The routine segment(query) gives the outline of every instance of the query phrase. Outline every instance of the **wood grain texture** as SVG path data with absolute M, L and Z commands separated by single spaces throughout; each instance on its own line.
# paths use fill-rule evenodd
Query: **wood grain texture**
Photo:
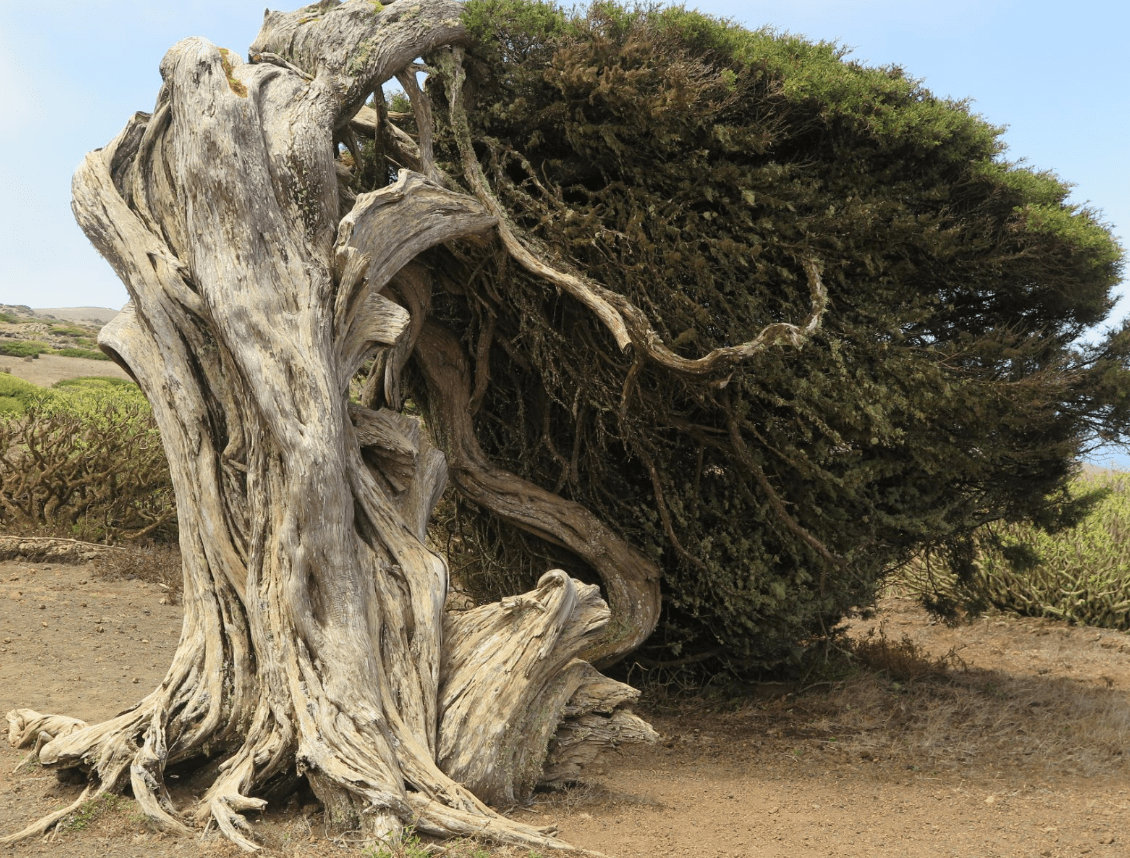
M 198 37 L 175 44 L 160 63 L 163 83 L 153 114 L 136 114 L 109 145 L 88 155 L 75 175 L 73 208 L 80 225 L 126 285 L 132 300 L 100 336 L 100 346 L 136 379 L 154 407 L 176 492 L 184 576 L 184 626 L 176 654 L 162 684 L 119 716 L 97 725 L 18 709 L 10 718 L 13 742 L 34 742 L 44 766 L 84 769 L 91 781 L 83 800 L 129 786 L 146 816 L 177 833 L 210 821 L 244 850 L 257 848 L 245 815 L 264 806 L 260 788 L 291 770 L 307 777 L 333 825 L 376 840 L 409 825 L 439 835 L 481 835 L 538 848 L 566 848 L 552 835 L 495 814 L 486 802 L 515 800 L 537 784 L 561 722 L 599 714 L 610 742 L 624 735 L 620 710 L 634 693 L 616 683 L 615 705 L 587 705 L 608 682 L 576 657 L 601 636 L 609 615 L 596 590 L 551 572 L 533 594 L 446 618 L 447 566 L 425 543 L 427 521 L 447 479 L 446 460 L 417 419 L 399 414 L 399 372 L 423 339 L 428 305 L 416 259 L 430 247 L 494 229 L 498 219 L 476 199 L 411 171 L 375 192 L 344 196 L 334 137 L 382 82 L 405 73 L 417 56 L 463 38 L 458 2 L 380 4 L 353 0 L 287 13 L 268 12 L 248 62 Z M 217 761 L 211 786 L 193 807 L 175 808 L 163 781 L 168 764 Z M 349 380 L 369 359 L 381 366 L 382 395 L 393 408 L 370 409 L 348 403 Z M 54 814 L 1 843 L 46 830 L 62 817 Z M 506 762 L 489 773 L 474 766 L 484 756 Z

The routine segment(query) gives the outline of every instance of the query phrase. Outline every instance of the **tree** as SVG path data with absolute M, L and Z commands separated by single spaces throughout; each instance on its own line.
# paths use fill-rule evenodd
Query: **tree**
M 851 608 L 870 604 L 887 573 L 923 553 L 968 572 L 976 540 L 991 539 L 995 523 L 1029 519 L 1051 529 L 1073 522 L 1088 506 L 1066 492 L 1080 456 L 1101 439 L 1126 440 L 1130 336 L 1125 325 L 1083 338 L 1107 317 L 1122 270 L 1122 251 L 1096 212 L 1067 202 L 1068 188 L 1053 175 L 1005 161 L 1000 131 L 957 103 L 936 98 L 897 68 L 870 69 L 848 61 L 839 47 L 725 24 L 682 9 L 627 11 L 607 2 L 572 17 L 536 4 L 492 0 L 470 4 L 467 80 L 460 88 L 433 74 L 439 159 L 470 186 L 480 167 L 508 222 L 543 259 L 577 274 L 621 315 L 633 345 L 626 353 L 588 295 L 544 289 L 544 276 L 511 253 L 465 253 L 457 283 L 476 276 L 470 289 L 444 291 L 443 316 L 476 356 L 475 430 L 485 455 L 581 504 L 615 527 L 661 567 L 663 614 L 639 661 L 752 674 L 794 663 Z M 469 542 L 532 570 L 559 550 L 501 526 L 478 501 L 460 511 Z M 802 348 L 737 348 L 795 332 L 794 321 L 808 337 Z
M 77 220 L 128 286 L 132 301 L 99 341 L 135 377 L 154 406 L 176 489 L 185 579 L 185 630 L 165 682 L 131 710 L 98 726 L 19 709 L 9 716 L 16 740 L 37 740 L 40 763 L 88 772 L 88 797 L 128 786 L 153 820 L 183 831 L 162 779 L 167 765 L 198 761 L 215 779 L 191 814 L 252 849 L 243 814 L 304 775 L 335 821 L 379 837 L 406 824 L 440 835 L 485 833 L 505 842 L 565 845 L 487 808 L 572 776 L 601 746 L 651 734 L 624 706 L 636 692 L 596 672 L 637 649 L 660 623 L 660 581 L 667 597 L 657 645 L 675 658 L 747 668 L 775 664 L 872 594 L 885 573 L 923 546 L 946 545 L 955 558 L 976 528 L 1004 517 L 1062 521 L 1075 511 L 1062 494 L 1073 460 L 1095 427 L 1122 436 L 1130 338 L 1123 330 L 1092 346 L 1075 345 L 1082 329 L 1104 318 L 1122 257 L 1094 214 L 1069 207 L 1057 180 L 1000 162 L 995 130 L 891 70 L 857 69 L 831 48 L 746 31 L 679 10 L 630 12 L 602 3 L 580 17 L 528 2 L 327 3 L 266 16 L 248 63 L 200 38 L 183 41 L 166 54 L 155 113 L 136 115 L 110 146 L 89 155 L 74 178 Z M 449 472 L 479 547 L 549 571 L 529 594 L 446 614 L 447 566 L 427 545 L 427 525 Z M 381 86 L 395 76 L 408 99 L 389 110 Z M 368 375 L 358 403 L 349 388 L 360 369 Z M 21 832 L 44 831 L 72 806 Z
M 582 657 L 608 659 L 639 634 L 603 635 L 610 614 L 596 588 L 551 570 L 532 593 L 458 614 L 445 614 L 447 567 L 424 543 L 427 521 L 445 483 L 446 465 L 417 420 L 389 408 L 373 409 L 349 403 L 349 382 L 367 359 L 381 352 L 381 398 L 400 403 L 398 374 L 423 329 L 430 275 L 415 259 L 430 246 L 487 232 L 497 220 L 471 196 L 441 187 L 429 165 L 357 198 L 341 187 L 336 142 L 373 88 L 409 67 L 416 57 L 464 38 L 459 3 L 388 7 L 357 0 L 267 15 L 248 64 L 203 39 L 187 39 L 170 50 L 160 66 L 164 82 L 153 114 L 136 114 L 114 141 L 87 157 L 74 177 L 74 209 L 81 226 L 129 288 L 131 303 L 101 334 L 100 345 L 134 376 L 153 406 L 176 491 L 184 570 L 185 629 L 165 681 L 137 705 L 101 725 L 19 709 L 8 715 L 16 741 L 41 740 L 36 755 L 43 765 L 85 770 L 91 783 L 78 800 L 8 840 L 44 830 L 93 796 L 128 787 L 147 816 L 171 830 L 188 830 L 164 786 L 165 769 L 190 759 L 213 767 L 212 785 L 189 815 L 200 823 L 213 820 L 230 840 L 253 849 L 243 813 L 266 804 L 254 795 L 304 774 L 334 822 L 379 838 L 410 824 L 426 834 L 491 836 L 506 842 L 562 847 L 551 835 L 494 814 L 484 803 L 511 804 L 540 782 L 566 779 L 604 743 L 650 739 L 651 728 L 622 708 L 637 692 L 596 672 Z M 585 533 L 594 551 L 631 554 L 610 531 Z M 542 514 L 563 527 L 582 514 L 547 497 Z

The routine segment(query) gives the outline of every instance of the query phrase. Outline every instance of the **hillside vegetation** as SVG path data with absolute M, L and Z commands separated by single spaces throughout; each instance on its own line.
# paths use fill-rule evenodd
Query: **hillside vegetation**
M 43 354 L 52 354 L 69 357 L 109 361 L 108 357 L 98 350 L 96 338 L 100 326 L 87 322 L 70 322 L 42 316 L 23 306 L 0 305 L 0 361 L 5 357 L 34 359 Z

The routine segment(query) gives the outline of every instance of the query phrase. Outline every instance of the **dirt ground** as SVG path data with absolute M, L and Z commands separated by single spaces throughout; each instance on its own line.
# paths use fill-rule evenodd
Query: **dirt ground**
M 54 354 L 42 354 L 32 359 L 0 354 L 0 372 L 8 372 L 21 379 L 42 387 L 48 387 L 60 380 L 92 376 L 128 379 L 127 373 L 111 361 L 71 357 Z M 90 307 L 30 309 L 24 306 L 0 305 L 0 310 L 6 308 L 21 320 L 17 323 L 0 322 L 0 331 L 19 340 L 37 340 L 46 338 L 51 328 L 62 322 L 81 325 L 87 328 L 92 338 L 99 327 L 112 319 L 118 312 L 109 308 Z
M 38 316 L 70 323 L 87 324 L 99 326 L 106 324 L 116 316 L 119 310 L 105 307 L 88 307 L 44 308 L 36 308 L 32 311 Z
M 1130 739 L 1130 635 L 1035 620 L 990 617 L 956 629 L 933 623 L 907 599 L 886 599 L 877 617 L 856 623 L 851 633 L 868 641 L 886 667 L 813 677 L 808 686 L 752 686 L 741 696 L 689 702 L 675 696 L 677 676 L 667 679 L 668 699 L 654 699 L 643 709 L 665 738 L 655 746 L 624 751 L 605 760 L 586 783 L 510 811 L 534 824 L 557 825 L 561 836 L 580 847 L 623 858 L 694 855 L 706 858 L 741 856 L 982 856 L 1125 856 L 1130 854 L 1130 768 L 1125 750 Z M 158 586 L 138 580 L 103 580 L 91 565 L 0 562 L 0 712 L 25 707 L 95 720 L 111 716 L 159 683 L 177 642 L 181 612 Z M 67 855 L 76 858 L 240 855 L 210 833 L 191 839 L 152 832 L 127 798 L 79 813 L 48 843 L 38 839 L 0 848 L 0 856 Z M 26 753 L 3 746 L 0 758 L 0 833 L 9 833 L 75 799 L 80 789 L 39 768 L 9 775 Z M 362 855 L 359 846 L 325 839 L 317 807 L 302 799 L 264 813 L 255 824 L 270 856 Z M 527 858 L 528 850 L 495 853 Z
M 67 357 L 56 355 L 42 354 L 31 360 L 15 357 L 0 355 L 0 372 L 6 371 L 23 380 L 41 387 L 48 387 L 60 380 L 87 377 L 112 377 L 125 379 L 129 378 L 128 374 L 112 361 Z

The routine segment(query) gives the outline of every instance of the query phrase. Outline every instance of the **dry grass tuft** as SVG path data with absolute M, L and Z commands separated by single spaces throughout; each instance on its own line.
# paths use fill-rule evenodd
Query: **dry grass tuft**
M 180 601 L 183 580 L 180 551 L 175 545 L 160 544 L 131 546 L 100 554 L 93 561 L 99 576 L 110 579 L 136 579 L 156 584 L 165 590 L 171 603 L 175 604 Z
M 881 627 L 849 642 L 858 669 L 821 689 L 781 699 L 773 716 L 779 721 L 783 710 L 798 722 L 786 728 L 794 735 L 819 734 L 835 735 L 841 746 L 866 759 L 902 760 L 910 768 L 943 770 L 1009 767 L 1038 774 L 1089 776 L 1130 772 L 1130 697 L 1110 680 L 1101 684 L 1069 676 L 1046 676 L 970 667 L 951 649 L 939 656 L 905 635 L 897 642 L 887 638 Z M 1013 629 L 1014 645 L 1023 647 L 1023 629 Z
M 810 711 L 842 737 L 843 747 L 854 749 L 864 759 L 905 759 L 911 767 L 941 770 L 990 766 L 1029 770 L 1033 775 L 1050 773 L 1086 776 L 1127 771 L 1125 749 L 1130 743 L 1130 703 L 1124 693 L 1060 678 L 1015 677 L 994 671 L 972 670 L 950 676 L 947 683 L 913 681 L 906 684 L 892 683 L 874 674 L 861 674 L 825 695 Z
M 953 649 L 940 657 L 934 657 L 926 649 L 904 634 L 900 640 L 894 641 L 886 636 L 885 625 L 881 624 L 876 628 L 870 629 L 866 636 L 850 642 L 849 654 L 861 668 L 884 675 L 897 682 L 911 682 L 948 678 L 952 669 L 967 670 L 966 666 Z
M 838 656 L 831 657 L 814 680 L 727 689 L 732 693 L 665 696 L 670 687 L 649 695 L 647 707 L 660 720 L 674 719 L 675 731 L 697 733 L 697 728 L 726 735 L 726 741 L 749 739 L 761 749 L 757 753 L 794 755 L 819 748 L 825 761 L 855 768 L 861 762 L 882 764 L 883 769 L 992 778 L 1009 769 L 1026 779 L 1041 780 L 1065 777 L 1130 777 L 1130 667 L 1124 665 L 1118 632 L 1089 632 L 1042 620 L 984 621 L 960 630 L 929 624 L 926 615 L 903 604 L 896 619 L 909 624 L 917 636 L 892 639 L 882 628 L 861 628 L 840 639 Z

